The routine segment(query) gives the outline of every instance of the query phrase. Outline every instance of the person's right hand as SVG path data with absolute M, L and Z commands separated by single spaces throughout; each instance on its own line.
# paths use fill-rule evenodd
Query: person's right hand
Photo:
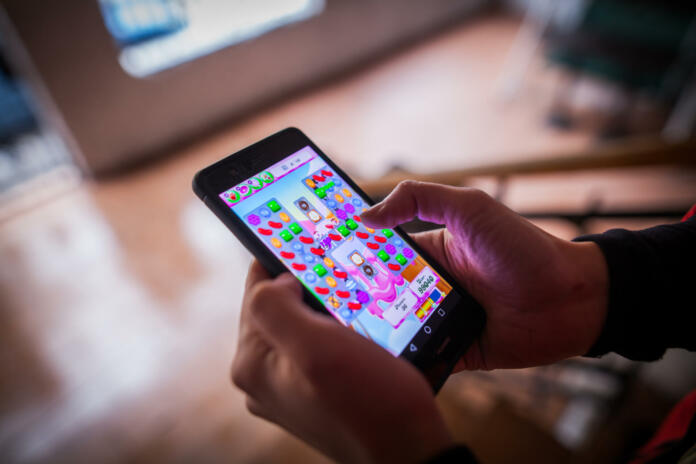
M 445 229 L 418 234 L 413 237 L 430 255 L 441 263 L 485 308 L 487 317 L 486 327 L 480 338 L 468 351 L 458 365 L 458 369 L 485 369 L 526 367 L 551 363 L 568 357 L 585 354 L 599 336 L 606 316 L 608 281 L 606 265 L 602 252 L 594 243 L 569 242 L 550 235 L 479 190 L 410 181 L 401 183 L 386 199 L 361 215 L 364 223 L 374 228 L 393 227 L 417 217 L 423 220 L 445 225 Z

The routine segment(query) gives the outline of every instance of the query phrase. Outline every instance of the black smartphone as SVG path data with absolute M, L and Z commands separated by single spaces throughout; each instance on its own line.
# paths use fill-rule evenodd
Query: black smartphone
M 315 310 L 327 313 L 396 356 L 407 359 L 423 372 L 435 391 L 439 390 L 460 357 L 481 332 L 485 322 L 485 313 L 481 307 L 442 267 L 415 244 L 400 228 L 375 230 L 362 223 L 360 216 L 372 203 L 368 196 L 299 129 L 288 128 L 256 143 L 198 172 L 193 179 L 193 190 L 273 276 L 290 271 L 303 284 L 305 301 Z

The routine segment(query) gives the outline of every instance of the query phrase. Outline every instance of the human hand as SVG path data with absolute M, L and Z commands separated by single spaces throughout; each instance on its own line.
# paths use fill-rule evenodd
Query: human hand
M 338 461 L 347 462 L 421 462 L 452 445 L 452 440 L 436 407 L 431 389 L 422 375 L 407 361 L 394 357 L 382 348 L 324 315 L 316 313 L 302 302 L 301 288 L 295 277 L 286 273 L 272 280 L 260 264 L 254 260 L 249 271 L 242 308 L 238 349 L 232 367 L 232 381 L 247 394 L 247 408 L 253 413 L 279 425 Z
M 608 281 L 606 265 L 602 252 L 594 243 L 573 243 L 550 235 L 479 190 L 405 180 L 386 199 L 361 215 L 364 223 L 374 228 L 393 227 L 417 217 L 423 220 L 445 225 L 446 228 L 414 235 L 414 239 L 458 280 L 486 310 L 487 320 L 484 332 L 457 365 L 457 369 L 480 369 L 515 368 L 546 364 L 586 353 L 599 336 L 606 316 Z

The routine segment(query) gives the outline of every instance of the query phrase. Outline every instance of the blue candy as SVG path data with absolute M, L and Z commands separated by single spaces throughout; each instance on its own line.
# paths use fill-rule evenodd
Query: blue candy
M 309 272 L 304 275 L 305 282 L 312 283 L 316 281 L 316 278 L 314 274 L 310 272 Z
M 262 208 L 259 212 L 261 215 L 267 218 L 270 217 L 271 213 L 271 211 L 267 208 Z
M 362 205 L 362 201 L 358 198 L 354 198 L 352 201 L 352 203 L 356 206 L 360 206 Z

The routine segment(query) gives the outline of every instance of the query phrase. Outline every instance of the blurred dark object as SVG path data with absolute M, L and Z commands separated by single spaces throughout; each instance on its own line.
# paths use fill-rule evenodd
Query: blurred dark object
M 547 62 L 558 70 L 558 79 L 547 120 L 552 126 L 564 130 L 580 128 L 592 130 L 601 138 L 614 138 L 637 133 L 660 133 L 670 141 L 684 140 L 693 134 L 696 123 L 696 1 L 661 2 L 654 0 L 569 0 L 561 2 L 550 0 L 507 0 L 508 5 L 523 9 L 525 19 L 510 50 L 501 76 L 500 91 L 505 98 L 517 96 L 528 69 L 542 50 Z
M 620 0 L 596 0 L 588 3 L 575 30 L 551 30 L 547 39 L 549 60 L 576 72 L 585 73 L 609 80 L 629 89 L 647 93 L 669 102 L 674 101 L 692 76 L 696 59 L 696 31 L 692 31 L 696 10 L 696 2 L 677 1 L 663 2 L 651 0 L 634 1 Z
M 121 45 L 131 44 L 176 32 L 186 26 L 187 20 L 185 6 L 181 0 L 101 0 L 100 4 L 107 29 Z
M 10 209 L 16 209 L 14 205 L 10 208 L 8 199 L 19 195 L 20 186 L 24 186 L 27 191 L 37 190 L 37 185 L 30 185 L 29 180 L 35 180 L 42 176 L 51 174 L 55 177 L 76 179 L 76 172 L 64 143 L 56 134 L 44 129 L 41 125 L 34 108 L 34 99 L 24 82 L 13 70 L 9 62 L 5 59 L 4 50 L 0 49 L 0 221 L 7 216 Z M 41 187 L 42 192 L 48 190 Z
M 619 96 L 605 124 L 600 130 L 600 136 L 609 138 L 626 135 L 631 132 L 628 122 L 635 110 L 636 97 L 647 98 L 668 112 L 677 107 L 681 97 L 688 93 L 689 86 L 693 85 L 696 60 L 696 1 L 676 1 L 664 2 L 652 0 L 629 1 L 625 0 L 594 0 L 585 3 L 584 8 L 578 8 L 574 27 L 560 28 L 550 28 L 546 34 L 547 56 L 550 62 L 564 68 L 576 76 L 591 76 L 614 84 L 618 89 Z M 571 78 L 561 89 L 549 119 L 551 123 L 563 128 L 572 127 L 572 118 L 558 101 L 563 99 L 563 93 L 571 92 L 576 80 Z
M 37 123 L 35 118 L 30 109 L 28 101 L 16 79 L 10 72 L 9 68 L 1 55 L 0 55 L 0 144 L 5 144 L 9 142 L 20 134 L 36 129 Z

